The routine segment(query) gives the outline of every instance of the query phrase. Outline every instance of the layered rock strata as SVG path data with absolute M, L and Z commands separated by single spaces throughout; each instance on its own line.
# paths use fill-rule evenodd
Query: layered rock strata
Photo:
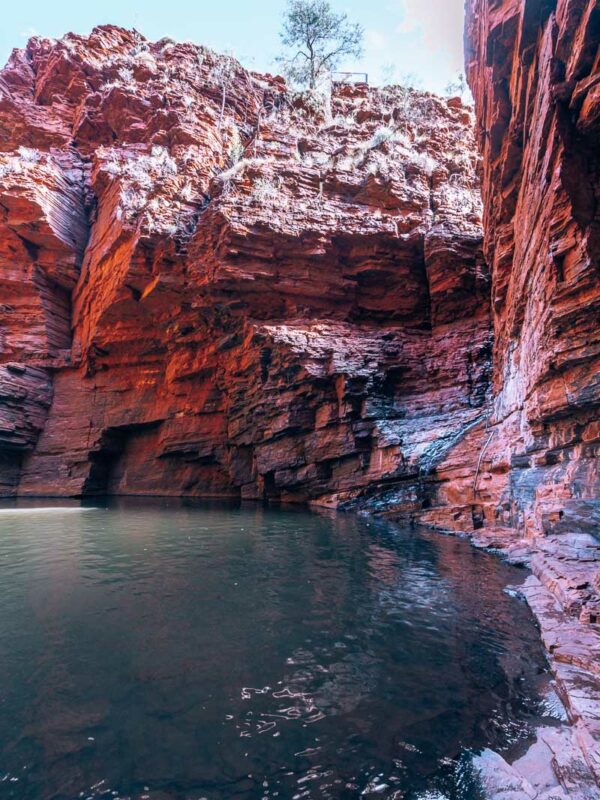
M 600 159 L 600 7 L 595 0 L 556 0 L 552 2 L 497 0 L 467 0 L 467 73 L 475 100 L 479 144 L 483 157 L 485 252 L 492 273 L 492 305 L 494 329 L 493 392 L 488 438 L 480 457 L 476 489 L 488 513 L 477 540 L 503 549 L 511 558 L 529 563 L 533 572 L 523 591 L 538 618 L 580 755 L 574 755 L 567 741 L 546 736 L 546 746 L 551 751 L 558 789 L 531 783 L 531 776 L 496 765 L 492 770 L 493 796 L 506 797 L 509 783 L 518 797 L 596 797 L 600 791 L 587 772 L 600 784 L 600 547 L 599 536 L 600 508 Z
M 2 364 L 20 379 L 8 381 L 1 412 L 3 485 L 20 494 L 85 496 L 104 493 L 200 495 L 300 501 L 339 507 L 373 502 L 392 486 L 398 508 L 420 510 L 427 480 L 453 450 L 469 461 L 483 433 L 490 374 L 489 276 L 482 254 L 481 212 L 471 114 L 461 103 L 399 88 L 335 87 L 331 98 L 289 93 L 282 80 L 246 72 L 236 62 L 190 44 L 150 43 L 134 32 L 104 26 L 87 38 L 69 35 L 59 42 L 33 39 L 24 51 L 15 51 L 0 80 L 0 208 L 2 212 Z M 462 465 L 447 499 L 463 494 L 471 467 Z
M 497 517 L 504 523 L 532 534 L 567 531 L 575 525 L 596 530 L 600 519 L 598 454 L 600 449 L 600 181 L 600 8 L 596 2 L 480 2 L 472 0 L 467 18 L 468 74 L 475 98 L 482 155 L 487 259 L 492 271 L 492 300 L 495 332 L 493 413 L 490 422 L 494 434 L 483 459 L 480 492 L 486 494 L 502 472 L 508 476 L 501 493 Z
M 8 495 L 171 494 L 293 501 L 386 512 L 449 530 L 475 532 L 476 541 L 530 564 L 533 574 L 523 591 L 538 616 L 573 727 L 565 738 L 545 731 L 537 747 L 554 753 L 554 777 L 536 785 L 528 759 L 519 768 L 496 762 L 493 771 L 533 798 L 571 791 L 579 770 L 581 794 L 600 771 L 598 500 L 600 320 L 600 136 L 599 9 L 595 0 L 467 0 L 467 67 L 475 102 L 483 184 L 484 248 L 475 139 L 470 112 L 463 104 L 404 89 L 335 86 L 331 98 L 290 92 L 281 79 L 247 72 L 235 62 L 189 43 L 149 42 L 138 34 L 108 26 L 57 42 L 38 38 L 14 53 L 0 76 L 0 494 Z M 568 764 L 556 754 L 570 752 L 567 738 L 580 748 Z

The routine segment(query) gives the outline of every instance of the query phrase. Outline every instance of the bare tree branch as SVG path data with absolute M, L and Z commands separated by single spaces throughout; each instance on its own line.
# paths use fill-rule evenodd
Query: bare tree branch
M 361 57 L 362 53 L 363 30 L 360 25 L 350 23 L 346 14 L 338 14 L 333 11 L 328 0 L 289 0 L 288 6 L 281 34 L 282 43 L 288 48 L 288 53 L 279 58 L 288 77 L 295 82 L 307 85 L 313 90 L 326 72 L 334 69 L 345 56 Z M 305 59 L 303 63 L 297 63 L 300 56 Z

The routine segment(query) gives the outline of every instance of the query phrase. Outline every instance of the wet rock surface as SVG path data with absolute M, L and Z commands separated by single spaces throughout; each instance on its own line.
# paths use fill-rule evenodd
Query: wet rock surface
M 570 720 L 574 723 L 566 738 L 549 745 L 558 788 L 534 786 L 527 775 L 514 773 L 503 789 L 502 764 L 488 762 L 493 797 L 598 797 L 600 734 L 598 727 L 600 633 L 598 612 L 600 579 L 598 486 L 600 327 L 597 320 L 600 300 L 599 197 L 599 80 L 600 8 L 595 0 L 520 3 L 471 0 L 467 4 L 467 70 L 475 101 L 483 169 L 485 251 L 492 275 L 492 303 L 495 339 L 492 413 L 489 422 L 489 439 L 481 456 L 477 491 L 491 523 L 476 533 L 476 542 L 503 550 L 512 559 L 530 564 L 533 574 L 522 591 L 537 616 Z

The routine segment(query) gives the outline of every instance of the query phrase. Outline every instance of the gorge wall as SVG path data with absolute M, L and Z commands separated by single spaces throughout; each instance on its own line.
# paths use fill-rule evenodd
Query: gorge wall
M 595 797 L 600 778 L 600 471 L 600 8 L 596 0 L 467 0 L 467 67 L 477 117 L 457 98 L 446 100 L 408 89 L 334 85 L 331 98 L 291 92 L 280 78 L 248 72 L 235 61 L 189 43 L 149 42 L 136 32 L 105 25 L 86 38 L 69 34 L 59 41 L 35 38 L 13 54 L 0 76 L 0 495 L 94 496 L 104 494 L 181 495 L 309 502 L 319 506 L 386 512 L 448 530 L 465 531 L 532 567 L 523 591 L 537 615 L 573 731 L 545 733 L 536 747 L 549 751 L 557 781 L 540 790 L 530 764 L 528 775 L 495 760 L 490 780 L 517 787 L 515 797 Z M 594 786 L 574 795 L 569 786 Z
M 369 505 L 416 513 L 443 498 L 467 527 L 482 523 L 470 500 L 474 455 L 485 437 L 492 349 L 488 272 L 482 253 L 481 209 L 472 116 L 463 104 L 400 88 L 335 87 L 330 103 L 316 94 L 291 94 L 280 79 L 246 72 L 237 63 L 191 44 L 149 43 L 136 33 L 104 26 L 86 38 L 70 35 L 58 42 L 36 39 L 13 54 L 0 79 L 0 280 L 2 485 L 4 493 L 83 496 L 107 493 L 216 496 L 300 501 L 338 507 Z
M 600 472 L 598 466 L 600 442 L 600 6 L 593 0 L 573 0 L 520 2 L 471 0 L 467 5 L 467 70 L 475 101 L 480 149 L 483 155 L 483 194 L 485 210 L 486 258 L 492 272 L 492 302 L 495 336 L 491 439 L 483 459 L 482 492 L 499 493 L 500 520 L 531 535 L 582 529 L 597 531 L 600 520 Z
M 533 573 L 521 589 L 536 615 L 571 726 L 566 737 L 555 738 L 552 731 L 540 731 L 529 762 L 509 765 L 496 755 L 482 761 L 489 796 L 506 798 L 509 787 L 517 797 L 540 798 L 550 796 L 591 798 L 598 796 L 600 781 L 600 426 L 600 6 L 596 0 L 467 0 L 466 53 L 468 77 L 475 100 L 479 146 L 483 157 L 484 251 L 492 276 L 491 302 L 495 337 L 489 435 L 480 457 L 479 496 L 492 501 L 496 523 L 481 539 L 495 544 L 517 560 L 527 560 Z M 550 788 L 540 781 L 539 762 L 548 759 L 557 785 Z
M 598 3 L 471 0 L 467 8 L 467 68 L 475 100 L 481 169 L 469 109 L 461 103 L 397 87 L 334 86 L 332 98 L 292 93 L 281 79 L 247 72 L 236 61 L 188 43 L 149 42 L 136 32 L 105 26 L 84 37 L 69 34 L 59 42 L 35 38 L 14 53 L 0 76 L 0 486 L 3 494 L 87 496 L 106 493 L 217 496 L 309 502 L 325 506 L 383 510 L 454 530 L 487 530 L 499 540 L 597 529 L 600 372 Z M 486 240 L 483 253 L 479 174 L 482 178 Z

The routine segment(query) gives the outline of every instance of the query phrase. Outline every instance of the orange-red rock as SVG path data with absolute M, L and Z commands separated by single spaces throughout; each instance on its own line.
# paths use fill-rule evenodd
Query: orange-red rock
M 467 58 L 483 166 L 479 166 L 471 112 L 457 99 L 447 101 L 410 90 L 336 86 L 330 100 L 291 93 L 280 78 L 247 72 L 234 61 L 188 43 L 148 42 L 137 33 L 107 26 L 57 42 L 33 38 L 0 72 L 0 494 L 85 495 L 109 493 L 189 495 L 296 501 L 397 513 L 440 528 L 474 532 L 477 543 L 498 547 L 533 568 L 524 592 L 538 617 L 575 728 L 565 739 L 546 730 L 544 741 L 564 778 L 584 767 L 600 781 L 598 548 L 600 415 L 600 8 L 595 0 L 467 0 Z M 494 779 L 525 787 L 528 777 L 492 758 Z M 556 760 L 567 738 L 580 748 L 569 766 Z M 482 178 L 485 247 L 483 243 L 479 174 Z
M 467 68 L 475 102 L 483 164 L 483 188 L 486 256 L 492 272 L 492 299 L 495 335 L 494 360 L 494 404 L 489 428 L 493 435 L 483 460 L 479 488 L 481 498 L 495 504 L 494 514 L 501 523 L 520 528 L 530 536 L 587 527 L 590 532 L 599 530 L 600 374 L 600 7 L 595 0 L 560 0 L 556 2 L 468 0 L 467 7 Z
M 476 486 L 486 522 L 476 539 L 504 549 L 514 560 L 528 559 L 533 573 L 523 592 L 538 618 L 561 695 L 566 703 L 577 753 L 566 740 L 545 737 L 563 796 L 596 797 L 600 783 L 600 526 L 600 82 L 600 6 L 596 0 L 467 0 L 467 71 L 475 102 L 479 142 L 483 160 L 485 251 L 492 275 L 492 304 L 494 328 L 493 401 L 489 422 L 489 437 L 481 450 Z M 507 785 L 518 785 L 523 776 L 497 765 L 491 769 L 491 797 L 502 796 Z M 586 771 L 595 778 L 587 786 Z
M 329 104 L 315 95 L 293 95 L 280 79 L 248 73 L 235 62 L 190 44 L 150 43 L 135 33 L 104 26 L 87 38 L 69 35 L 59 42 L 35 39 L 11 57 L 0 83 L 0 207 L 2 211 L 3 361 L 18 362 L 24 372 L 1 423 L 9 453 L 4 482 L 21 494 L 187 494 L 310 501 L 331 506 L 367 504 L 417 512 L 438 464 L 480 432 L 486 416 L 491 352 L 488 272 L 482 256 L 480 205 L 471 114 L 461 103 L 398 88 L 337 87 Z M 473 445 L 466 446 L 469 463 L 457 481 L 472 480 Z M 54 398 L 44 426 L 50 381 Z

